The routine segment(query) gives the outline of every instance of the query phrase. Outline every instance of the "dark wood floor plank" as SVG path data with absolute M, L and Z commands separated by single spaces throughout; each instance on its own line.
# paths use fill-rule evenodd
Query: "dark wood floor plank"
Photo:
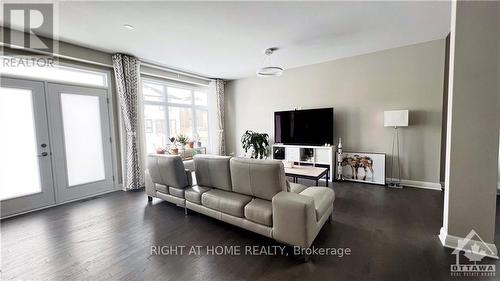
M 209 255 L 193 256 L 185 255 L 157 256 L 150 253 L 151 246 L 216 246 L 283 246 L 275 241 L 193 212 L 184 217 L 184 209 L 157 199 L 151 204 L 147 204 L 146 195 L 142 192 L 115 192 L 92 199 L 68 204 L 1 221 L 2 280 L 225 280 L 451 280 L 449 266 L 455 261 L 450 250 L 442 247 L 437 236 L 442 223 L 443 196 L 442 192 L 410 188 L 399 190 L 387 189 L 380 186 L 351 183 L 335 183 L 336 198 L 333 223 L 325 225 L 315 241 L 314 247 L 351 247 L 352 255 L 341 258 L 332 256 L 313 256 L 311 263 L 303 263 L 301 257 L 287 256 L 213 256 Z M 497 214 L 497 242 L 500 235 L 500 220 Z M 289 246 L 286 251 L 291 254 L 292 250 Z

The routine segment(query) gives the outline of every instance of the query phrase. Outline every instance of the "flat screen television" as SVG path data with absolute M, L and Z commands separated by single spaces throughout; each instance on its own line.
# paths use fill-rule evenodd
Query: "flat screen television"
M 291 144 L 296 145 L 316 145 L 333 144 L 334 132 L 334 108 L 320 108 L 318 109 L 296 110 L 275 112 L 274 116 L 275 134 L 275 143 Z

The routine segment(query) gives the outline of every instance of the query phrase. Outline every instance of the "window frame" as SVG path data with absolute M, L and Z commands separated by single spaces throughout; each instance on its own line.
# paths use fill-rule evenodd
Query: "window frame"
M 74 71 L 76 73 L 85 73 L 94 74 L 100 76 L 103 80 L 103 84 L 101 85 L 85 83 L 74 81 L 68 81 L 63 79 L 55 78 L 49 78 L 37 75 L 33 75 L 21 73 L 12 73 L 8 72 L 0 71 L 0 76 L 8 78 L 13 78 L 53 83 L 86 87 L 102 89 L 112 89 L 111 70 L 105 69 L 98 67 L 83 65 L 77 62 L 70 62 L 63 60 L 59 60 L 54 63 L 54 68 L 58 68 L 64 70 Z M 0 56 L 0 60 L 1 59 L 8 56 Z
M 196 110 L 205 111 L 207 114 L 207 124 L 208 134 L 206 142 L 203 147 L 210 147 L 211 143 L 211 130 L 210 119 L 211 113 L 209 109 L 210 107 L 210 99 L 208 96 L 208 87 L 193 85 L 188 85 L 147 77 L 141 77 L 141 92 L 144 86 L 144 83 L 150 83 L 162 86 L 165 95 L 163 101 L 148 101 L 143 97 L 143 106 L 150 105 L 161 106 L 165 106 L 165 112 L 164 114 L 166 122 L 164 122 L 164 129 L 167 135 L 167 142 L 169 142 L 170 134 L 171 134 L 170 129 L 169 107 L 177 107 L 190 109 L 192 118 L 192 130 L 190 134 L 190 138 L 193 138 L 198 132 L 196 116 Z M 188 104 L 169 102 L 168 95 L 168 87 L 172 87 L 190 91 L 191 97 L 191 103 Z M 207 95 L 207 105 L 195 105 L 195 92 L 205 92 Z M 144 113 L 145 115 L 145 108 Z

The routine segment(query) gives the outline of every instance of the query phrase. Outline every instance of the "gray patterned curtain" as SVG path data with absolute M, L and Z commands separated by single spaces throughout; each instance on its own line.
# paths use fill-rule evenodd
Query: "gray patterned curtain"
M 218 139 L 218 146 L 219 154 L 222 155 L 226 155 L 225 146 L 225 142 L 224 119 L 224 80 L 220 79 L 216 79 L 215 82 L 215 90 L 217 101 L 217 118 L 219 138 Z
M 116 85 L 116 90 L 118 94 L 118 98 L 123 124 L 125 131 L 125 166 L 123 183 L 125 190 L 131 190 L 145 187 L 144 174 L 142 167 L 140 143 L 140 139 L 138 135 L 139 105 L 138 101 L 139 61 L 136 57 L 120 54 L 116 54 L 112 56 Z

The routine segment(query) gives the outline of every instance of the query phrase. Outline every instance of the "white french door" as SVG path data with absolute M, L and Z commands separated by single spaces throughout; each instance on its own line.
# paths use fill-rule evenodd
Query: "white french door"
M 85 197 L 114 189 L 110 127 L 106 89 L 41 82 L 20 79 L 2 78 L 0 92 L 0 123 L 2 135 L 0 145 L 4 155 L 0 165 L 0 184 L 1 218 L 6 216 Z
M 58 202 L 62 202 L 79 198 L 113 189 L 112 159 L 108 110 L 107 105 L 107 91 L 103 89 L 48 83 L 49 120 L 52 133 L 52 144 L 54 175 L 54 180 L 56 188 L 56 198 Z
M 2 217 L 29 210 L 44 207 L 55 203 L 50 152 L 51 146 L 50 144 L 44 86 L 44 82 L 38 82 L 15 79 L 2 78 L 0 86 L 0 147 L 2 158 L 0 162 L 0 197 L 1 213 Z

